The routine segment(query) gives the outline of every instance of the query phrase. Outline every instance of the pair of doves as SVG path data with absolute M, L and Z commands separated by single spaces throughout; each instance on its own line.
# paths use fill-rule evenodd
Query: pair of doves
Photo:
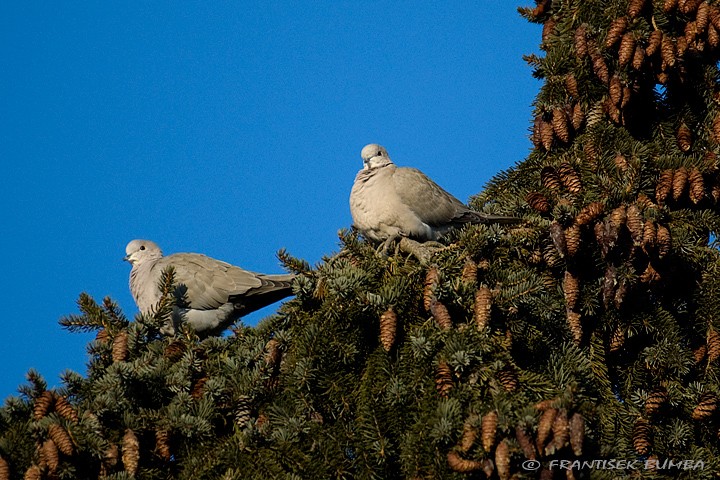
M 173 266 L 177 297 L 182 296 L 184 302 L 175 305 L 172 321 L 160 329 L 163 334 L 172 335 L 179 323 L 186 323 L 200 335 L 218 335 L 241 317 L 291 295 L 293 274 L 269 275 L 247 271 L 239 267 L 197 253 L 180 253 L 164 256 L 158 245 L 149 240 L 133 240 L 126 246 L 126 259 L 132 266 L 130 277 L 130 289 L 140 312 L 151 313 L 162 297 L 158 286 L 163 270 Z M 355 227 L 368 239 L 382 244 L 385 250 L 392 243 L 405 237 L 421 242 L 436 241 L 447 232 L 468 223 L 518 223 L 519 218 L 483 214 L 470 209 L 417 169 L 397 166 L 392 162 L 385 148 L 375 143 L 364 147 L 361 152 L 364 165 L 357 175 L 350 195 L 350 207 Z

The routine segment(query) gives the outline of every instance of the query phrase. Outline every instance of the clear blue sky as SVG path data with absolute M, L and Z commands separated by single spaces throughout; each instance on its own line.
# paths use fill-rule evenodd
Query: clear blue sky
M 312 263 L 337 250 L 337 230 L 352 224 L 347 201 L 355 173 L 361 166 L 359 151 L 367 143 L 383 143 L 396 163 L 418 167 L 464 202 L 495 173 L 525 158 L 530 147 L 531 104 L 539 87 L 521 56 L 537 50 L 540 31 L 517 15 L 515 2 L 489 0 L 478 2 L 3 2 L 0 6 L 0 161 L 4 175 L 0 193 L 3 264 L 0 358 L 0 401 L 17 390 L 29 368 L 37 368 L 53 386 L 64 369 L 85 372 L 86 346 L 92 334 L 69 334 L 56 323 L 61 316 L 78 312 L 75 301 L 83 290 L 99 300 L 108 295 L 117 301 L 131 319 L 137 311 L 127 288 L 129 265 L 121 261 L 126 243 L 135 237 L 157 241 L 166 252 L 200 252 L 259 272 L 282 273 L 275 254 L 282 247 Z M 272 307 L 246 318 L 251 325 L 274 311 Z

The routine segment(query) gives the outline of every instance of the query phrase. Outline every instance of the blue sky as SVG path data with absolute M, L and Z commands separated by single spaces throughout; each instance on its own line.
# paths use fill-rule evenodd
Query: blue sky
M 109 294 L 131 319 L 137 311 L 127 288 L 129 265 L 121 261 L 126 243 L 133 238 L 153 239 L 167 252 L 200 252 L 256 271 L 282 273 L 275 254 L 282 247 L 312 263 L 337 250 L 337 230 L 352 224 L 347 199 L 355 174 L 362 164 L 358 153 L 366 143 L 383 143 L 396 163 L 418 167 L 464 202 L 495 173 L 526 157 L 532 103 L 539 86 L 521 57 L 538 49 L 540 30 L 517 15 L 515 2 L 488 0 L 481 2 L 8 2 L 0 3 L 0 156 L 4 180 L 0 192 L 3 264 L 0 352 L 0 400 L 15 393 L 31 366 L 55 386 L 63 369 L 85 372 L 86 345 L 92 334 L 69 334 L 56 323 L 61 316 L 78 312 L 75 301 L 83 290 L 99 300 Z M 245 318 L 250 325 L 273 312 L 272 307 Z

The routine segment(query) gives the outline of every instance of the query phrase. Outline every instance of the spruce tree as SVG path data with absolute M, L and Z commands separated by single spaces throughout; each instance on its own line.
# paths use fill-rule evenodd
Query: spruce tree
M 237 326 L 228 337 L 199 339 L 188 329 L 165 339 L 157 333 L 172 308 L 173 273 L 168 271 L 160 287 L 165 294 L 154 315 L 128 321 L 109 298 L 100 303 L 82 294 L 78 313 L 62 320 L 70 330 L 96 330 L 86 377 L 67 371 L 62 388 L 53 390 L 32 370 L 19 397 L 11 397 L 0 411 L 0 478 L 216 479 L 563 478 L 715 478 L 720 472 L 719 364 L 720 352 L 720 257 L 717 251 L 720 130 L 720 4 L 712 0 L 545 0 L 520 12 L 532 22 L 543 23 L 542 56 L 528 56 L 536 77 L 544 81 L 534 105 L 533 148 L 527 159 L 499 175 L 471 202 L 474 209 L 523 215 L 527 223 L 516 228 L 476 225 L 452 233 L 428 266 L 404 255 L 379 256 L 373 246 L 350 231 L 341 231 L 339 250 L 314 267 L 281 251 L 280 257 L 289 270 L 299 273 L 295 298 L 255 328 Z M 594 461 L 640 462 L 615 468 L 557 462 Z M 527 460 L 538 460 L 541 468 L 529 470 Z

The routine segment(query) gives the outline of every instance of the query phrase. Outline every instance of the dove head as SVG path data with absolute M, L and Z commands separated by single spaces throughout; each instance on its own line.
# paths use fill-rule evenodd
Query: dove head
M 130 241 L 126 247 L 126 255 L 124 259 L 134 266 L 139 265 L 147 261 L 156 260 L 163 257 L 163 255 L 161 250 L 157 244 L 148 240 L 137 239 Z
M 364 169 L 367 170 L 383 167 L 393 163 L 390 158 L 385 148 L 377 144 L 369 144 L 362 149 L 361 154 L 364 164 Z

